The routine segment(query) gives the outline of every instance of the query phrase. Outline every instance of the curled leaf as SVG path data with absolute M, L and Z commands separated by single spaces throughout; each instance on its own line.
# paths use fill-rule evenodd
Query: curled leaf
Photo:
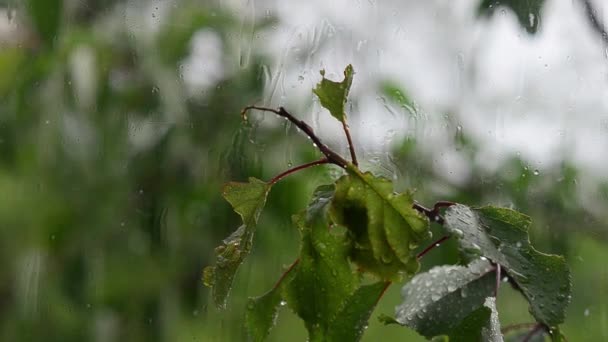
M 203 277 L 205 285 L 212 287 L 212 297 L 217 307 L 224 308 L 227 297 L 232 286 L 233 280 L 238 268 L 251 250 L 258 219 L 265 204 L 267 195 L 270 189 L 270 185 L 258 179 L 250 178 L 248 183 L 231 182 L 225 185 L 223 195 L 241 217 L 243 224 L 227 238 L 215 249 L 216 259 L 216 265 L 205 268 Z
M 420 242 L 430 237 L 429 226 L 427 219 L 412 208 L 413 201 L 409 193 L 403 193 L 399 194 L 394 192 L 392 183 L 386 179 L 374 176 L 370 173 L 362 173 L 354 167 L 348 167 L 347 175 L 339 179 L 336 184 L 336 192 L 331 209 L 332 219 L 337 223 L 346 227 L 355 243 L 351 256 L 352 260 L 366 271 L 373 273 L 386 280 L 397 281 L 402 274 L 414 274 L 418 269 L 419 265 L 414 253 Z

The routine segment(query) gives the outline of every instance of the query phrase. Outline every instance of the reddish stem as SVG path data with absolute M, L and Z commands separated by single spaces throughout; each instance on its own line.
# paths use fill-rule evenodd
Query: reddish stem
M 500 289 L 501 277 L 501 265 L 497 263 L 495 266 L 496 272 L 496 281 L 495 288 L 494 297 L 497 298 L 499 287 Z
M 314 166 L 319 165 L 326 164 L 330 163 L 328 159 L 327 158 L 323 158 L 323 159 L 297 166 L 281 173 L 273 178 L 269 181 L 268 182 L 269 185 L 273 185 L 283 178 L 291 174 L 304 169 Z
M 536 327 L 537 323 L 520 323 L 518 324 L 514 324 L 506 326 L 501 329 L 502 334 L 504 335 L 511 331 L 523 329 L 528 329 Z
M 286 118 L 307 135 L 314 143 L 321 153 L 323 153 L 329 162 L 344 168 L 349 164 L 346 160 L 323 143 L 321 141 L 312 128 L 305 122 L 296 118 L 283 107 L 279 107 L 279 109 L 274 109 L 265 107 L 255 106 L 251 105 L 244 108 L 241 113 L 244 118 L 246 118 L 246 114 L 249 110 L 253 109 L 275 113 L 277 115 Z
M 537 323 L 531 331 L 526 335 L 522 341 L 523 342 L 529 342 L 533 336 L 539 332 L 540 331 L 545 329 L 545 327 L 543 324 L 539 323 Z
M 343 130 L 346 136 L 352 161 L 352 163 L 356 166 L 358 166 L 358 163 L 355 151 L 353 142 L 351 137 L 349 128 L 346 122 L 347 121 L 342 121 Z
M 386 292 L 392 283 L 393 282 L 387 281 L 385 284 L 385 286 L 382 291 L 378 298 L 377 299 L 375 305 L 377 305 L 382 297 L 383 297 Z
M 296 267 L 300 260 L 297 258 L 287 269 L 280 277 L 277 281 L 273 287 L 273 290 L 277 289 L 288 274 Z
M 431 221 L 443 225 L 445 220 L 439 213 L 440 209 L 451 206 L 457 204 L 449 201 L 440 201 L 435 203 L 432 209 L 427 208 L 418 203 L 414 203 L 412 207 L 418 211 L 422 213 Z
M 442 243 L 451 237 L 449 235 L 445 235 L 447 236 L 444 236 L 427 247 L 416 256 L 418 260 L 419 259 L 420 259 L 426 254 L 436 247 L 437 247 Z

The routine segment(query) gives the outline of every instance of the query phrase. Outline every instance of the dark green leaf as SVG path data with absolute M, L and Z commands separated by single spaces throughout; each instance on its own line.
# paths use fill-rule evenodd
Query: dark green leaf
M 447 340 L 451 342 L 472 342 L 476 341 L 483 342 L 502 342 L 503 339 L 500 328 L 500 324 L 498 318 L 498 313 L 496 309 L 496 301 L 494 297 L 487 297 L 485 301 L 484 306 L 474 311 L 468 316 L 455 328 L 447 334 Z
M 402 295 L 405 301 L 396 310 L 396 319 L 400 324 L 410 327 L 427 338 L 447 334 L 461 323 L 465 318 L 484 305 L 486 298 L 492 295 L 495 287 L 495 278 L 494 267 L 486 260 L 477 260 L 466 266 L 444 266 L 436 267 L 425 273 L 417 275 L 402 288 Z
M 30 19 L 39 37 L 41 37 L 46 46 L 53 46 L 58 34 L 61 22 L 61 18 L 63 13 L 63 0 L 27 0 L 27 7 Z
M 330 229 L 327 214 L 328 208 L 334 194 L 334 186 L 324 186 L 317 189 L 307 211 L 295 216 L 294 220 L 302 234 L 300 261 L 294 270 L 293 280 L 284 286 L 284 297 L 290 307 L 304 320 L 311 341 L 357 341 L 361 338 L 371 314 L 379 298 L 388 284 L 384 282 L 360 286 L 360 276 L 354 271 L 349 262 L 349 254 L 352 247 L 352 242 L 344 231 L 336 227 Z
M 565 317 L 565 311 L 569 303 L 571 287 L 569 270 L 563 257 L 539 252 L 530 245 L 528 231 L 531 221 L 529 217 L 509 209 L 490 207 L 472 209 L 463 205 L 455 205 L 448 209 L 445 216 L 446 228 L 458 238 L 461 249 L 465 255 L 477 254 L 482 255 L 501 265 L 506 272 L 511 277 L 530 304 L 530 311 L 537 320 L 549 326 L 554 327 L 563 322 Z
M 339 179 L 336 184 L 336 192 L 331 211 L 333 220 L 337 223 L 346 227 L 355 242 L 355 247 L 352 252 L 351 258 L 363 269 L 379 276 L 383 279 L 397 281 L 402 273 L 413 274 L 418 270 L 418 262 L 415 256 L 414 251 L 420 242 L 430 237 L 428 220 L 412 208 L 413 202 L 409 193 L 396 194 L 393 190 L 392 181 L 374 176 L 370 173 L 362 173 L 354 167 L 348 167 L 348 175 Z
M 279 283 L 264 295 L 254 298 L 250 298 L 248 302 L 246 316 L 246 325 L 249 333 L 254 341 L 262 341 L 266 338 L 277 319 L 279 306 L 284 303 L 282 297 L 282 290 L 293 278 L 294 273 L 291 268 L 279 279 Z
M 341 82 L 337 82 L 326 79 L 324 70 L 321 71 L 322 79 L 312 91 L 318 96 L 322 106 L 328 110 L 335 118 L 342 122 L 346 120 L 345 106 L 352 82 L 354 73 L 352 65 L 348 65 L 344 71 L 344 78 Z
M 327 341 L 358 341 L 366 328 L 370 317 L 375 306 L 379 298 L 390 283 L 382 282 L 377 283 L 360 287 L 342 304 L 342 308 L 333 318 L 331 322 L 330 328 L 327 334 Z
M 347 298 L 356 290 L 358 281 L 357 276 L 353 273 L 348 260 L 350 246 L 345 235 L 335 234 L 330 230 L 326 215 L 327 208 L 330 201 L 328 187 L 316 191 L 308 210 L 302 214 L 294 216 L 294 221 L 301 231 L 302 238 L 299 264 L 295 267 L 295 275 L 293 281 L 286 287 L 285 296 L 288 304 L 304 321 L 312 341 L 322 339 L 329 327 L 330 318 L 338 311 L 343 302 Z
M 248 183 L 241 183 L 233 182 L 229 183 L 224 187 L 223 194 L 226 199 L 233 207 L 236 212 L 241 216 L 243 223 L 239 228 L 223 241 L 223 244 L 216 248 L 215 252 L 217 257 L 215 266 L 207 267 L 204 271 L 204 281 L 206 285 L 212 287 L 212 294 L 215 304 L 219 307 L 225 307 L 226 300 L 232 285 L 234 277 L 238 268 L 250 251 L 252 246 L 254 234 L 259 216 L 265 204 L 267 195 L 270 189 L 270 185 L 260 180 L 254 178 L 250 178 Z
M 540 22 L 540 18 L 541 10 L 545 0 L 483 0 L 479 7 L 479 13 L 483 15 L 490 15 L 503 6 L 511 9 L 516 15 L 521 26 L 525 28 L 530 33 L 536 33 Z

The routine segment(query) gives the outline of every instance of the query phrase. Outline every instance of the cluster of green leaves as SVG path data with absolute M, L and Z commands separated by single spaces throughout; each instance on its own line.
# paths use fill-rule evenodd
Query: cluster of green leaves
M 356 164 L 341 165 L 345 173 L 332 184 L 318 187 L 306 209 L 293 217 L 294 225 L 299 229 L 301 240 L 300 255 L 265 295 L 250 299 L 247 309 L 247 327 L 254 341 L 264 340 L 277 319 L 279 306 L 287 305 L 304 321 L 311 341 L 355 341 L 361 338 L 373 309 L 388 286 L 394 282 L 407 281 L 402 291 L 404 302 L 397 307 L 395 319 L 383 315 L 382 321 L 408 326 L 423 336 L 454 341 L 503 341 L 495 299 L 503 276 L 530 302 L 530 311 L 542 329 L 556 341 L 562 339 L 558 326 L 563 322 L 570 295 L 570 277 L 568 267 L 562 257 L 540 253 L 530 245 L 528 234 L 530 218 L 512 210 L 494 207 L 472 208 L 459 204 L 452 205 L 440 220 L 449 234 L 457 239 L 461 250 L 461 266 L 438 266 L 418 275 L 419 263 L 416 251 L 420 245 L 431 238 L 429 217 L 436 219 L 438 214 L 415 209 L 412 192 L 396 193 L 391 181 L 360 170 Z M 238 267 L 251 250 L 255 227 L 273 183 L 251 178 L 248 183 L 230 183 L 224 187 L 224 196 L 242 218 L 243 224 L 216 249 L 217 263 L 204 270 L 204 283 L 212 287 L 213 299 L 218 307 L 224 307 Z M 313 91 L 332 115 L 346 125 L 345 105 L 354 74 L 353 67 L 348 65 L 341 82 L 327 80 L 322 70 L 323 79 Z

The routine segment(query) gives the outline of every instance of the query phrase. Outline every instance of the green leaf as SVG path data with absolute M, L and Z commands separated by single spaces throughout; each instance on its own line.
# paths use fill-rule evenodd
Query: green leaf
M 369 285 L 360 286 L 360 275 L 353 270 L 349 261 L 349 254 L 352 247 L 352 243 L 345 231 L 336 226 L 331 228 L 327 213 L 329 205 L 334 197 L 334 185 L 318 187 L 306 212 L 294 216 L 294 221 L 301 231 L 302 241 L 299 263 L 294 269 L 293 279 L 284 286 L 284 298 L 291 309 L 303 320 L 309 333 L 310 341 L 357 341 L 361 338 L 374 307 L 388 283 L 380 282 Z
M 467 266 L 444 266 L 436 267 L 425 273 L 417 275 L 403 287 L 402 294 L 404 301 L 396 310 L 396 321 L 403 325 L 408 326 L 427 338 L 431 338 L 438 335 L 445 335 L 461 324 L 465 318 L 484 305 L 486 298 L 493 294 L 495 286 L 495 278 L 494 267 L 486 260 L 479 259 L 474 261 Z
M 285 297 L 289 306 L 303 319 L 312 340 L 321 338 L 328 329 L 330 320 L 341 306 L 343 301 L 356 290 L 358 278 L 352 271 L 348 259 L 350 246 L 347 237 L 343 234 L 334 234 L 330 229 L 326 217 L 327 207 L 330 202 L 327 196 L 331 193 L 328 188 L 317 189 L 307 211 L 294 216 L 294 221 L 301 231 L 302 237 L 300 256 L 300 261 L 295 270 L 296 275 L 291 283 L 286 288 Z
M 271 329 L 275 324 L 277 319 L 279 306 L 284 303 L 281 290 L 293 279 L 294 274 L 292 267 L 286 271 L 286 273 L 279 279 L 279 283 L 264 295 L 254 298 L 249 298 L 246 314 L 246 327 L 253 341 L 263 341 L 268 335 Z
M 223 192 L 225 198 L 242 218 L 243 224 L 227 238 L 223 242 L 215 251 L 216 257 L 216 265 L 208 267 L 204 270 L 204 284 L 212 288 L 212 296 L 216 305 L 221 308 L 225 307 L 227 297 L 232 286 L 233 280 L 238 268 L 251 250 L 254 234 L 260 214 L 265 204 L 267 195 L 271 186 L 260 180 L 251 177 L 248 183 L 242 183 L 232 182 L 225 185 Z
M 397 194 L 393 190 L 392 182 L 386 179 L 374 176 L 370 173 L 362 173 L 351 165 L 347 169 L 348 174 L 339 179 L 336 184 L 336 191 L 331 210 L 332 219 L 337 223 L 346 227 L 355 243 L 355 247 L 351 253 L 352 260 L 364 270 L 375 274 L 385 280 L 398 281 L 403 273 L 410 275 L 417 272 L 419 265 L 414 252 L 420 242 L 430 237 L 428 220 L 412 208 L 413 202 L 410 194 L 406 193 Z
M 333 317 L 331 327 L 328 332 L 326 341 L 359 341 L 366 328 L 370 317 L 377 302 L 380 297 L 390 283 L 386 282 L 379 282 L 359 287 L 343 304 L 339 312 Z
M 321 71 L 322 79 L 312 91 L 318 96 L 322 106 L 328 110 L 335 118 L 342 122 L 346 122 L 345 106 L 352 82 L 354 73 L 353 67 L 349 64 L 344 71 L 344 78 L 341 82 L 337 82 L 326 79 L 324 70 Z
M 531 221 L 529 217 L 510 209 L 491 207 L 485 207 L 473 209 L 463 205 L 454 205 L 447 210 L 445 217 L 445 228 L 458 238 L 460 247 L 464 254 L 469 256 L 473 254 L 482 255 L 501 265 L 503 269 L 511 278 L 529 302 L 531 314 L 539 321 L 553 328 L 563 322 L 565 317 L 565 312 L 570 300 L 571 286 L 569 269 L 563 257 L 539 252 L 530 245 L 528 231 Z
M 496 307 L 496 299 L 493 297 L 487 297 L 485 301 L 484 306 L 474 311 L 462 321 L 460 325 L 459 325 L 447 334 L 447 340 L 451 342 L 467 342 L 471 341 L 488 342 L 503 342 L 503 337 L 501 333 L 500 324 L 498 318 L 498 313 Z
M 503 6 L 511 9 L 516 15 L 521 26 L 527 30 L 528 32 L 532 34 L 537 32 L 540 23 L 540 19 L 541 10 L 545 0 L 483 0 L 479 6 L 478 12 L 482 15 L 492 15 L 495 11 Z
M 39 36 L 47 47 L 52 47 L 57 38 L 61 22 L 61 18 L 63 13 L 63 0 L 27 0 L 27 8 L 31 22 Z

